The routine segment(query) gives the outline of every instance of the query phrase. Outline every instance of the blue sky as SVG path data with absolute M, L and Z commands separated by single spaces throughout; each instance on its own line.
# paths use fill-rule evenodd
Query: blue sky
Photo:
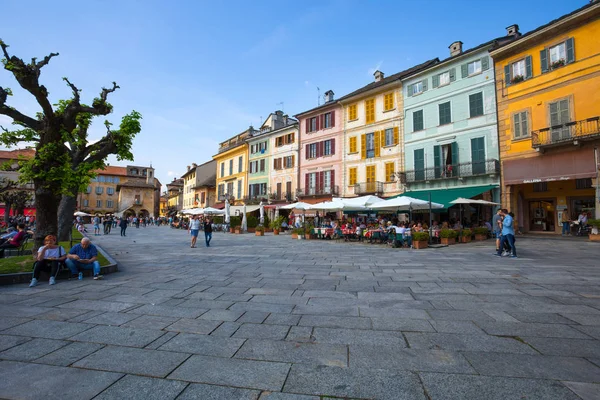
M 61 77 L 66 76 L 82 90 L 82 101 L 89 101 L 114 80 L 122 87 L 110 99 L 115 111 L 107 118 L 117 125 L 123 115 L 135 109 L 143 114 L 143 129 L 134 142 L 135 165 L 154 165 L 163 185 L 185 172 L 187 164 L 207 162 L 217 151 L 218 143 L 244 130 L 251 124 L 257 127 L 271 111 L 282 109 L 291 116 L 317 105 L 317 88 L 334 91 L 337 98 L 372 81 L 376 68 L 389 75 L 435 57 L 446 58 L 449 54 L 448 45 L 459 39 L 467 49 L 505 34 L 505 27 L 517 22 L 524 33 L 586 4 L 589 0 L 531 0 L 514 5 L 493 1 L 458 0 L 386 1 L 347 0 L 265 1 L 219 1 L 91 0 L 87 1 L 3 0 L 0 38 L 10 45 L 10 52 L 24 59 L 41 58 L 51 52 L 60 52 L 43 71 L 41 81 L 49 90 L 52 101 L 71 96 Z M 0 86 L 12 88 L 15 95 L 9 99 L 9 104 L 32 115 L 39 110 L 33 98 L 16 87 L 16 82 L 7 71 L 0 70 Z M 105 131 L 100 119 L 93 127 L 90 138 L 98 140 Z M 0 124 L 8 126 L 9 120 L 0 115 Z M 127 165 L 110 158 L 111 165 Z

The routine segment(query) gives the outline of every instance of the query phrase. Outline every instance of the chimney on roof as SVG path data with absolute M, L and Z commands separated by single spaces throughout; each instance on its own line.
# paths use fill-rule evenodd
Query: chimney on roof
M 192 168 L 196 168 L 197 166 L 197 164 L 196 163 L 192 163 Z
M 384 79 L 384 73 L 378 70 L 374 72 L 374 74 L 375 82 L 379 82 Z
M 192 168 L 191 167 L 189 164 L 187 167 L 187 171 L 188 171 Z
M 286 114 L 283 115 L 283 120 L 284 126 L 287 126 L 288 124 L 288 120 L 289 116 Z
M 331 90 L 327 90 L 329 91 L 325 92 L 324 97 L 325 103 L 328 103 L 334 101 L 334 92 Z
M 455 42 L 454 42 L 449 46 L 451 58 L 452 57 L 462 54 L 462 48 L 463 42 L 461 41 L 457 41 Z
M 514 24 L 507 27 L 506 28 L 507 36 L 512 36 L 517 37 L 521 35 L 521 34 L 519 31 L 519 26 L 516 24 Z

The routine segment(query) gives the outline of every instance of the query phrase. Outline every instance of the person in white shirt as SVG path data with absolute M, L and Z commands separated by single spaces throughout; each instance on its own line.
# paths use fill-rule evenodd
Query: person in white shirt
M 67 258 L 67 254 L 64 248 L 56 244 L 56 236 L 52 235 L 47 235 L 44 240 L 45 245 L 39 248 L 33 272 L 33 277 L 29 286 L 30 287 L 36 286 L 41 272 L 45 271 L 50 273 L 49 285 L 55 285 L 55 276 L 58 270 L 58 266 L 59 262 L 63 262 Z
M 189 224 L 189 228 L 188 230 L 191 234 L 191 248 L 195 248 L 196 247 L 196 243 L 200 228 L 201 224 L 200 220 L 198 218 L 195 214 Z
M 577 222 L 578 220 L 579 227 L 578 232 L 578 236 L 580 236 L 584 233 L 582 233 L 586 228 L 587 223 L 588 219 L 587 213 L 584 211 L 582 211 L 579 216 Z

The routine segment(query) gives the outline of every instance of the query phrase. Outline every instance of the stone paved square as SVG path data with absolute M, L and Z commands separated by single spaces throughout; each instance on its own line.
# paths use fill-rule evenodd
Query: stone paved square
M 583 240 L 519 238 L 520 259 L 494 258 L 492 241 L 475 242 L 436 249 L 412 250 L 330 240 L 293 241 L 289 235 L 261 236 L 214 233 L 212 247 L 191 249 L 186 232 L 165 227 L 132 230 L 125 239 L 113 234 L 93 238 L 99 245 L 114 255 L 119 264 L 119 272 L 107 275 L 103 281 L 59 281 L 56 286 L 30 289 L 26 285 L 0 286 L 0 398 L 42 398 L 43 388 L 37 386 L 28 392 L 27 382 L 45 380 L 59 398 L 170 398 L 314 400 L 322 396 L 358 399 L 445 399 L 592 399 L 600 383 L 600 269 L 596 267 L 600 246 Z M 62 383 L 91 382 L 81 392 Z

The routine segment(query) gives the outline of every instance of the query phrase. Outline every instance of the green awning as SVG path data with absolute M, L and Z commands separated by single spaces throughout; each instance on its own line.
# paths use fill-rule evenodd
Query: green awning
M 454 206 L 450 202 L 460 197 L 469 199 L 490 190 L 498 188 L 498 185 L 482 185 L 480 186 L 461 187 L 446 189 L 425 190 L 413 191 L 409 191 L 402 194 L 403 195 L 422 200 L 429 201 L 429 195 L 431 192 L 431 201 L 437 203 L 443 204 L 447 208 Z

